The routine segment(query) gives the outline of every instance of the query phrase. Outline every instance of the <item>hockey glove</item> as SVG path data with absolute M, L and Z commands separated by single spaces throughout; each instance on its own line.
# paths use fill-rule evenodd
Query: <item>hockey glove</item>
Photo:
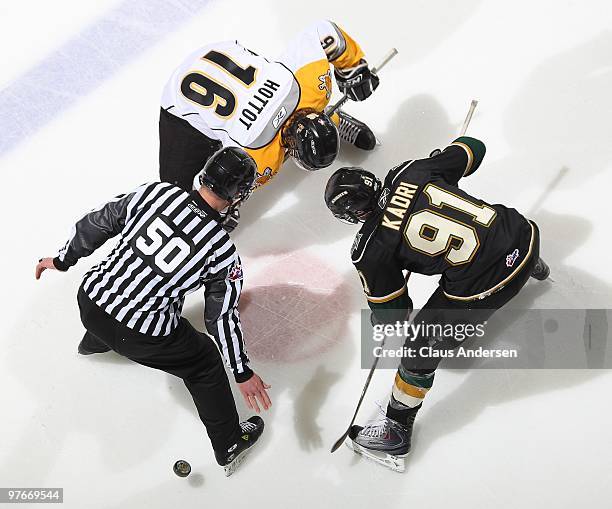
M 363 59 L 354 67 L 343 69 L 335 69 L 334 73 L 336 78 L 337 83 L 340 90 L 343 94 L 347 94 L 350 99 L 354 101 L 362 101 L 368 98 L 379 85 L 379 80 L 378 76 L 370 71 L 366 61 Z

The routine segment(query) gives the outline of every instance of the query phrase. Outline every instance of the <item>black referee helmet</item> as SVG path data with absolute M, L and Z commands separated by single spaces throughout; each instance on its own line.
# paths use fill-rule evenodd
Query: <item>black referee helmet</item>
M 251 192 L 257 172 L 257 166 L 253 158 L 240 148 L 234 147 L 225 147 L 216 152 L 206 163 L 199 177 L 200 185 L 207 187 L 216 195 L 229 202 L 244 200 Z

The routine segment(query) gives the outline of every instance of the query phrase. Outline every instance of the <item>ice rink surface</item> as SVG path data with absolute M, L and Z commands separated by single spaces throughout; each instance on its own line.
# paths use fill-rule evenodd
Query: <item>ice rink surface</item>
M 33 280 L 36 259 L 57 252 L 75 219 L 93 206 L 157 176 L 157 123 L 160 92 L 169 72 L 192 49 L 215 40 L 234 39 L 262 54 L 275 57 L 294 32 L 321 17 L 336 21 L 360 42 L 372 64 L 394 46 L 401 52 L 381 73 L 381 86 L 370 100 L 345 108 L 371 125 L 383 144 L 370 154 L 345 149 L 333 167 L 361 164 L 381 175 L 403 160 L 423 157 L 455 138 L 472 97 L 480 101 L 468 134 L 484 139 L 489 152 L 479 172 L 462 184 L 466 190 L 491 202 L 512 205 L 538 222 L 542 233 L 542 255 L 551 266 L 555 284 L 530 284 L 511 306 L 550 308 L 611 307 L 610 219 L 612 84 L 612 12 L 607 1 L 493 0 L 379 2 L 150 0 L 44 1 L 0 3 L 2 66 L 0 77 L 0 148 L 3 288 L 0 363 L 0 487 L 63 487 L 68 508 L 273 507 L 420 507 L 424 508 L 607 507 L 612 496 L 611 376 L 608 371 L 441 370 L 418 418 L 413 451 L 403 475 L 362 460 L 344 448 L 331 456 L 328 449 L 348 423 L 367 373 L 359 367 L 359 309 L 366 304 L 348 257 L 355 229 L 335 221 L 324 207 L 322 192 L 330 170 L 308 175 L 290 164 L 244 207 L 244 219 L 234 237 L 245 263 L 244 330 L 255 370 L 272 386 L 273 408 L 265 416 L 267 428 L 259 448 L 235 476 L 224 479 L 182 381 L 111 355 L 80 359 L 75 350 L 82 334 L 75 297 L 82 274 L 108 251 L 109 245 L 65 274 L 46 273 L 40 283 Z M 375 401 L 387 398 L 394 372 L 377 372 L 358 420 L 374 415 Z M 418 308 L 436 286 L 435 278 L 413 277 L 409 289 Z M 185 315 L 202 327 L 200 293 L 186 302 Z M 172 474 L 172 465 L 179 457 L 192 462 L 193 474 L 184 480 Z M 239 400 L 241 416 L 249 414 Z

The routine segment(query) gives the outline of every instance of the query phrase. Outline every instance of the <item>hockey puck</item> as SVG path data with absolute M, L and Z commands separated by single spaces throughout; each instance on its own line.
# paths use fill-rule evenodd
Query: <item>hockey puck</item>
M 180 477 L 187 477 L 191 472 L 191 468 L 190 464 L 186 461 L 182 460 L 177 460 L 173 466 L 173 470 L 176 475 Z

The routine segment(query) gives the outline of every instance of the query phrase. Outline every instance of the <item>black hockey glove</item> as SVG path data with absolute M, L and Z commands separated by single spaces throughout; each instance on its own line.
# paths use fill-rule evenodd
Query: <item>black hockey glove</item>
M 335 69 L 334 72 L 339 89 L 343 94 L 347 94 L 350 99 L 354 101 L 362 101 L 368 98 L 379 85 L 379 80 L 378 76 L 370 71 L 366 61 L 362 58 L 357 66 L 344 69 Z

